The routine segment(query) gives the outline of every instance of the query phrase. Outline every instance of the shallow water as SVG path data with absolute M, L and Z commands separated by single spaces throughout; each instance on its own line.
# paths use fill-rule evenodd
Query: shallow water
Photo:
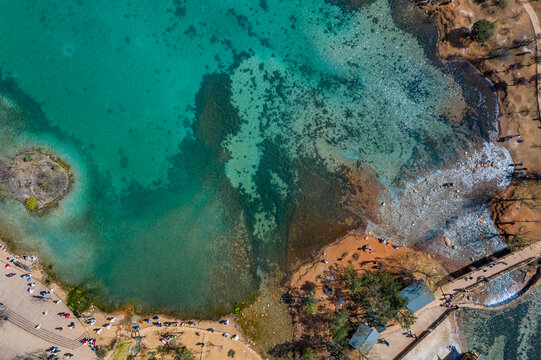
M 467 342 L 469 348 L 491 360 L 533 360 L 538 359 L 541 352 L 541 341 L 539 335 L 541 328 L 541 288 L 537 288 L 526 296 L 524 300 L 512 308 L 500 311 L 485 311 L 468 309 L 462 310 L 461 319 L 461 328 L 464 332 L 464 338 Z
M 382 193 L 398 194 L 407 182 L 458 159 L 466 148 L 482 146 L 494 128 L 494 96 L 480 76 L 464 65 L 442 65 L 429 58 L 423 42 L 395 25 L 390 3 L 379 0 L 353 13 L 319 0 L 308 2 L 271 0 L 204 2 L 191 0 L 106 2 L 100 0 L 32 2 L 9 0 L 0 3 L 0 18 L 5 30 L 0 33 L 1 107 L 0 155 L 10 155 L 23 146 L 35 145 L 50 148 L 73 165 L 76 186 L 55 212 L 41 218 L 29 218 L 20 204 L 0 203 L 2 232 L 42 251 L 65 280 L 97 286 L 100 294 L 115 302 L 135 301 L 146 307 L 202 315 L 229 310 L 233 303 L 258 289 L 258 271 L 276 263 L 283 269 L 315 248 L 356 227 L 363 227 L 379 194 L 350 181 L 348 175 L 358 173 L 373 179 Z M 464 110 L 456 117 L 449 108 Z M 367 203 L 356 200 L 363 193 Z

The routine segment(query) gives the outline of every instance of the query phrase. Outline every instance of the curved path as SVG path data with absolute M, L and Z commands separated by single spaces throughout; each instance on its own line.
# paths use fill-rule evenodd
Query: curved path
M 534 10 L 528 2 L 520 2 L 526 11 L 530 18 L 533 28 L 536 39 L 536 60 L 541 60 L 541 27 L 537 15 Z M 540 89 L 541 85 L 539 80 L 536 80 L 536 88 L 538 107 L 539 115 L 541 119 L 541 94 Z M 541 62 L 536 61 L 536 71 L 537 75 L 541 74 Z

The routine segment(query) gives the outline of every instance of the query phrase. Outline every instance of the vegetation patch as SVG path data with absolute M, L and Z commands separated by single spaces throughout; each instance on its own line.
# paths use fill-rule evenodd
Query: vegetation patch
M 179 346 L 175 351 L 175 355 L 174 359 L 177 360 L 195 360 L 195 356 L 192 350 L 191 350 L 184 346 Z
M 38 201 L 36 197 L 35 196 L 31 196 L 33 197 L 28 198 L 25 202 L 26 207 L 29 212 L 33 212 L 37 210 L 38 205 Z
M 400 295 L 401 286 L 397 280 L 389 273 L 385 272 L 368 272 L 360 274 L 351 267 L 346 269 L 344 276 L 352 301 L 362 309 L 366 322 L 371 326 L 377 326 L 384 327 L 391 319 L 396 318 L 400 310 L 407 306 L 408 300 Z
M 474 23 L 472 29 L 471 34 L 476 41 L 481 42 L 485 42 L 491 39 L 494 34 L 495 27 L 493 23 L 485 19 L 481 19 Z
M 64 169 L 69 172 L 70 168 L 70 166 L 61 160 L 59 159 L 55 159 L 55 162 Z
M 114 356 L 115 359 L 125 359 L 127 358 L 129 354 L 128 354 L 130 343 L 125 341 L 122 341 L 118 343 Z
M 92 305 L 92 299 L 87 292 L 80 288 L 75 287 L 68 293 L 67 305 L 75 314 L 79 314 L 89 309 L 90 305 Z

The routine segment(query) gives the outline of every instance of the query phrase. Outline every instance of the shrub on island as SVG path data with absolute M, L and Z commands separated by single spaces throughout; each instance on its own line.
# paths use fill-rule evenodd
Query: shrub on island
M 32 212 L 36 210 L 38 206 L 38 202 L 36 197 L 32 196 L 33 197 L 28 198 L 25 203 L 26 207 L 29 212 Z

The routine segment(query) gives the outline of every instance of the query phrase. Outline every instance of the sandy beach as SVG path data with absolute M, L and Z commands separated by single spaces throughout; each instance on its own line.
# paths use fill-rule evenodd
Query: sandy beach
M 7 320 L 1 320 L 3 336 L 0 337 L 0 351 L 3 359 L 42 355 L 48 349 L 58 348 L 61 357 L 71 355 L 78 359 L 124 359 L 138 348 L 136 359 L 145 359 L 154 354 L 156 359 L 174 359 L 174 346 L 184 346 L 191 350 L 197 358 L 224 359 L 232 356 L 236 359 L 256 360 L 261 358 L 253 346 L 253 342 L 244 335 L 241 328 L 231 316 L 225 317 L 218 321 L 204 321 L 184 320 L 164 315 L 139 316 L 128 310 L 106 313 L 100 311 L 93 306 L 80 317 L 76 317 L 66 305 L 68 295 L 64 289 L 53 282 L 45 286 L 46 273 L 42 269 L 38 256 L 29 255 L 26 261 L 23 256 L 13 255 L 1 241 L 0 264 L 2 268 L 2 275 L 0 279 L 0 296 L 2 319 L 7 315 Z M 101 352 L 90 349 L 94 338 L 96 349 L 106 350 Z M 20 264 L 26 269 L 16 266 L 15 262 Z

